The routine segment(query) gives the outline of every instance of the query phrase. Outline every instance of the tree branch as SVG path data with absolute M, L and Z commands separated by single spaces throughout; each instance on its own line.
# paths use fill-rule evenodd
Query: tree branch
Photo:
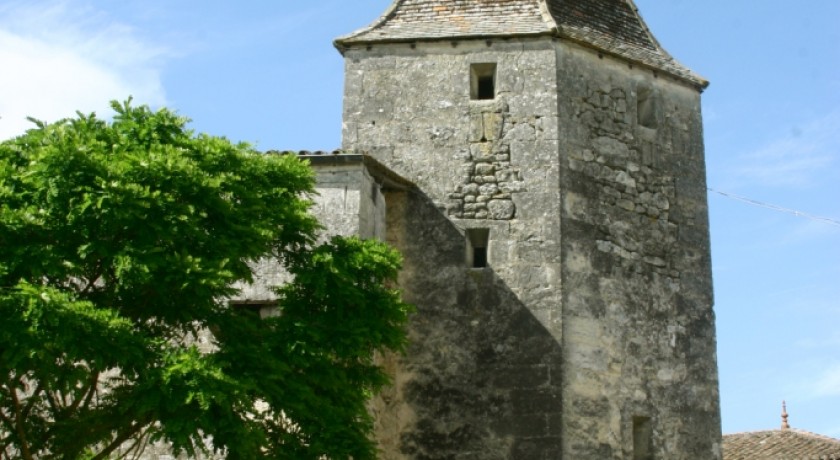
M 43 381 L 39 381 L 38 385 L 37 385 L 35 390 L 31 393 L 29 397 L 26 405 L 23 411 L 23 418 L 27 418 L 38 399 L 35 396 L 40 393 L 43 389 Z
M 7 416 L 2 412 L 0 412 L 0 421 L 2 421 L 8 425 L 10 430 L 14 428 L 14 422 Z
M 10 398 L 13 403 L 15 414 L 15 429 L 19 439 L 22 458 L 26 460 L 35 460 L 32 455 L 23 424 L 22 413 L 22 408 L 15 389 L 11 389 Z
M 89 293 L 92 288 L 95 287 L 97 281 L 101 278 L 101 274 L 97 274 L 95 277 L 89 278 L 88 283 L 83 289 L 79 291 L 80 296 L 83 296 Z
M 86 385 L 80 393 L 80 397 L 75 400 L 69 409 L 71 412 L 75 412 L 79 408 L 83 401 L 84 401 L 83 407 L 87 408 L 91 401 L 97 387 L 100 374 L 99 371 L 93 371 Z
M 101 258 L 96 261 L 96 266 L 93 272 L 90 276 L 87 276 L 88 284 L 83 289 L 78 292 L 82 296 L 86 295 L 95 285 L 98 280 L 102 277 L 102 260 Z
M 149 424 L 143 431 L 143 433 L 139 435 L 128 449 L 117 458 L 117 460 L 124 460 L 130 456 L 134 459 L 137 460 L 148 445 L 148 439 L 152 428 L 152 424 Z
M 90 460 L 102 460 L 106 458 L 115 450 L 126 441 L 150 423 L 147 416 L 143 421 L 137 423 L 124 432 L 120 434 L 113 440 L 101 451 Z
M 47 400 L 53 414 L 55 415 L 59 414 L 61 408 L 54 394 L 54 392 L 47 388 L 46 388 L 44 392 L 46 400 Z

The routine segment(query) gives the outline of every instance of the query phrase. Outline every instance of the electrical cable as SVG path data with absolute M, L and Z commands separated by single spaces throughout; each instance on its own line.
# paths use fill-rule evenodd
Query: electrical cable
M 825 217 L 817 216 L 796 210 L 782 207 L 775 205 L 766 203 L 731 193 L 721 191 L 711 188 L 707 188 L 707 190 L 725 197 L 747 203 L 751 205 L 765 208 L 780 212 L 791 214 L 798 217 L 802 217 L 836 226 L 840 226 L 840 220 Z

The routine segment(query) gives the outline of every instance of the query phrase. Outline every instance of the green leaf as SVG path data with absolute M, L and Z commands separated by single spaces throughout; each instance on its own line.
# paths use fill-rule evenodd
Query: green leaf
M 188 119 L 167 110 L 132 105 L 130 100 L 111 103 L 116 114 L 111 122 L 83 114 L 51 124 L 33 120 L 36 127 L 22 136 L 0 143 L 0 330 L 0 438 L 15 453 L 27 445 L 33 458 L 93 458 L 146 433 L 149 439 L 169 442 L 175 451 L 193 455 L 208 449 L 228 453 L 229 458 L 299 458 L 368 459 L 376 457 L 365 401 L 388 380 L 373 360 L 374 353 L 405 347 L 404 325 L 411 310 L 390 287 L 399 271 L 399 256 L 381 243 L 341 237 L 316 245 L 320 225 L 309 213 L 315 183 L 309 166 L 292 155 L 263 155 L 246 145 L 187 130 Z M 295 279 L 277 292 L 281 315 L 263 320 L 228 307 L 224 299 L 235 293 L 235 285 L 252 280 L 252 261 L 275 256 Z M 22 397 L 23 413 L 7 394 Z

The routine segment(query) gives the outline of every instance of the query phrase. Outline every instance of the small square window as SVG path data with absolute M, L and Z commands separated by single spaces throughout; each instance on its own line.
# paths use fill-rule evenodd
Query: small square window
M 470 68 L 470 74 L 471 86 L 470 91 L 472 100 L 491 100 L 495 99 L 496 93 L 496 63 L 482 63 L 480 64 L 472 64 Z

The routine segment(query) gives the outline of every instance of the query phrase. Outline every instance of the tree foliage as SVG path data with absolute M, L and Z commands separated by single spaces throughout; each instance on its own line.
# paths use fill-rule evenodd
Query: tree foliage
M 340 237 L 318 244 L 319 223 L 308 213 L 314 180 L 307 165 L 293 156 L 261 155 L 247 146 L 186 130 L 187 120 L 169 111 L 135 107 L 128 102 L 112 104 L 116 114 L 111 123 L 86 114 L 52 124 L 40 123 L 22 136 L 0 144 L 0 458 L 101 459 L 138 451 L 148 442 L 166 442 L 188 455 L 211 451 L 232 459 L 366 459 L 375 457 L 375 447 L 369 439 L 372 423 L 364 403 L 388 379 L 372 360 L 375 351 L 400 350 L 405 340 L 403 328 L 409 308 L 388 285 L 396 276 L 400 257 L 380 243 Z M 277 259 L 294 280 L 277 291 L 280 314 L 263 320 L 228 306 L 225 299 L 235 294 L 234 283 L 252 281 L 251 263 L 266 256 Z M 213 332 L 213 349 L 199 351 L 194 338 Z

